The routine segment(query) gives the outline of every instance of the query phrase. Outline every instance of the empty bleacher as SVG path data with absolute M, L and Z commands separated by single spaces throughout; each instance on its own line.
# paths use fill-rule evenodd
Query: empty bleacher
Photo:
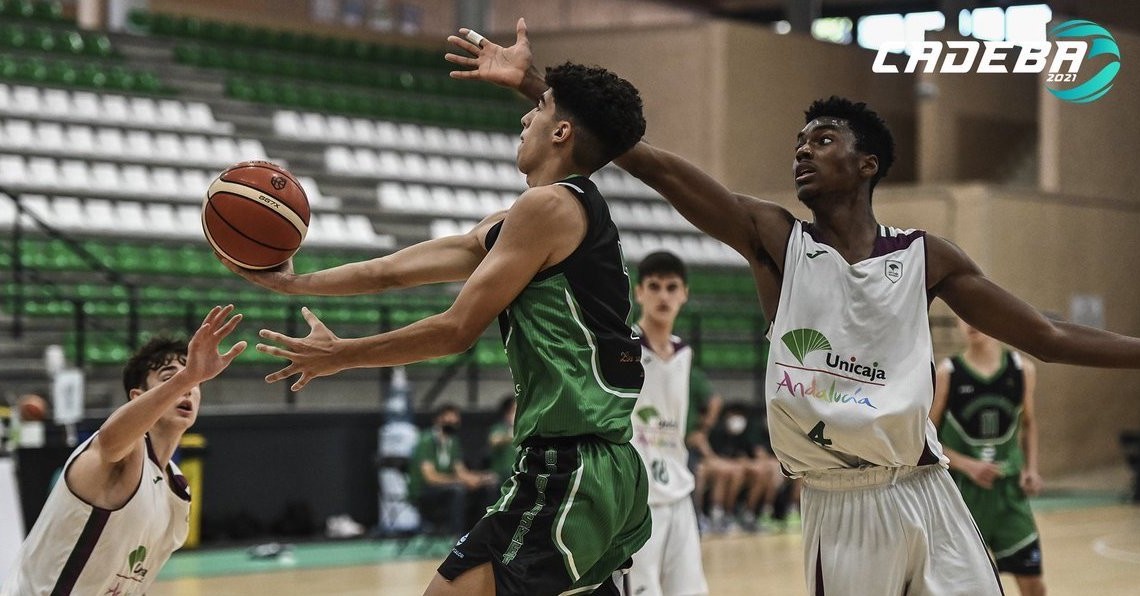
M 0 313 L 20 315 L 25 325 L 60 332 L 72 358 L 91 366 L 120 364 L 139 329 L 192 326 L 201 308 L 216 302 L 237 302 L 250 320 L 267 325 L 296 324 L 297 300 L 257 289 L 235 278 L 216 261 L 201 237 L 200 208 L 208 184 L 229 163 L 267 158 L 297 173 L 314 209 L 308 239 L 295 261 L 299 272 L 384 254 L 425 239 L 464 232 L 486 215 L 509 207 L 526 183 L 514 165 L 519 119 L 528 106 L 502 89 L 450 80 L 440 50 L 342 40 L 141 12 L 131 13 L 135 35 L 109 35 L 78 31 L 51 2 L 0 1 L 0 181 L 0 191 L 15 196 L 27 214 L 18 216 L 14 201 L 0 195 L 0 268 L 12 271 L 18 258 L 23 279 L 7 278 L 0 286 Z M 594 176 L 622 233 L 624 254 L 631 264 L 653 250 L 671 248 L 692 263 L 692 299 L 678 330 L 699 340 L 705 367 L 752 374 L 763 356 L 761 319 L 750 276 L 738 254 L 694 229 L 647 186 L 611 165 Z M 448 307 L 456 289 L 437 287 L 376 297 L 305 300 L 338 329 L 366 333 L 408 323 Z M 490 331 L 469 355 L 480 365 L 502 368 L 506 358 L 497 337 Z M 22 230 L 18 247 L 9 232 L 18 219 Z M 251 350 L 246 362 L 269 361 Z

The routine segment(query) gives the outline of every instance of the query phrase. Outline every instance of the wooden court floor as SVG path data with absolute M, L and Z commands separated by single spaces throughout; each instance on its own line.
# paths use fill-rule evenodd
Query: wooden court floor
M 1140 596 L 1140 506 L 1115 505 L 1098 507 L 1037 512 L 1043 545 L 1046 581 L 1050 596 Z M 437 561 L 406 561 L 371 565 L 280 571 L 223 577 L 187 578 L 159 583 L 149 591 L 149 596 L 235 596 L 270 595 L 419 596 L 433 574 Z M 712 596 L 800 595 L 806 593 L 802 570 L 801 539 L 798 533 L 748 535 L 744 534 L 706 538 L 702 544 L 703 559 Z M 1007 594 L 1018 594 L 1014 583 L 1005 577 Z

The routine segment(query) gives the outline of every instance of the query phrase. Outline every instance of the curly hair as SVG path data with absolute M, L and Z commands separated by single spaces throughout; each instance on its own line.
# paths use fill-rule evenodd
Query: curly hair
M 830 117 L 846 120 L 855 136 L 857 150 L 864 153 L 874 155 L 878 158 L 878 171 L 869 183 L 872 190 L 880 180 L 886 176 L 895 158 L 893 137 L 884 120 L 874 111 L 868 108 L 864 102 L 854 102 L 845 98 L 832 96 L 825 100 L 821 99 L 813 102 L 805 113 L 805 124 L 819 117 Z
M 545 81 L 552 91 L 559 116 L 568 119 L 578 127 L 573 157 L 576 162 L 595 171 L 632 148 L 643 137 L 646 127 L 642 102 L 638 91 L 632 84 L 606 69 L 567 62 L 561 65 L 546 69 Z
M 145 390 L 147 377 L 150 372 L 160 369 L 175 360 L 185 363 L 188 345 L 185 340 L 161 336 L 157 336 L 152 338 L 137 350 L 128 360 L 123 369 L 123 386 L 128 395 L 132 389 L 138 389 Z

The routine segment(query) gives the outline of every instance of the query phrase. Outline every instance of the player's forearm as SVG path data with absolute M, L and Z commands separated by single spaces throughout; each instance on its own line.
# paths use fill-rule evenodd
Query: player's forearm
M 287 287 L 288 294 L 335 296 L 368 294 L 435 283 L 461 281 L 469 277 L 481 260 L 484 253 L 474 233 L 440 238 L 419 243 L 383 257 L 339 266 L 294 277 Z
M 197 380 L 189 378 L 184 370 L 176 373 L 164 383 L 141 394 L 113 412 L 100 428 L 97 449 L 100 457 L 104 462 L 113 463 L 123 460 L 161 417 L 198 384 Z
M 1025 465 L 1026 469 L 1036 472 L 1038 469 L 1038 435 L 1036 421 L 1031 419 L 1023 419 L 1021 431 L 1022 433 L 1022 446 L 1025 457 Z
M 642 141 L 629 151 L 613 162 L 658 192 L 687 220 L 707 234 L 739 250 L 747 241 L 747 235 L 742 232 L 751 220 L 744 211 L 736 195 L 718 181 L 682 157 Z
M 342 340 L 344 344 L 338 351 L 338 358 L 343 365 L 342 369 L 397 366 L 445 356 L 466 351 L 478 338 L 487 325 L 476 330 L 473 325 L 466 324 L 448 311 L 429 317 L 397 330 L 368 337 Z
M 1053 330 L 1040 334 L 1032 340 L 1032 344 L 1023 348 L 1028 352 L 1042 361 L 1068 364 L 1112 368 L 1140 368 L 1140 339 L 1102 330 L 1066 322 L 1053 322 Z
M 707 457 L 713 456 L 715 455 L 708 441 L 707 435 L 703 432 L 699 431 L 695 431 L 688 434 L 686 438 L 686 442 L 688 446 L 697 450 L 702 456 Z
M 949 460 L 949 467 L 953 470 L 965 473 L 968 471 L 967 468 L 972 459 L 952 449 L 944 447 L 943 449 L 944 453 Z

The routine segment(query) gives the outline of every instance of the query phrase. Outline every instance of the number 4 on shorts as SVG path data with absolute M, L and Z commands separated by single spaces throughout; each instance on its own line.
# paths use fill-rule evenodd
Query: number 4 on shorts
M 825 422 L 821 421 L 810 430 L 807 435 L 813 442 L 825 448 L 829 447 L 832 443 L 832 441 L 824 437 Z

